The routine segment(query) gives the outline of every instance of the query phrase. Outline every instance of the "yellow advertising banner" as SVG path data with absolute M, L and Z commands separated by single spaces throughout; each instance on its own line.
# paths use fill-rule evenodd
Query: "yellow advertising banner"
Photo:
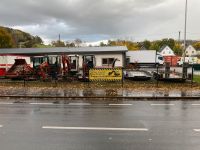
M 107 69 L 90 69 L 89 72 L 89 80 L 92 81 L 121 81 L 123 77 L 122 68 L 117 68 L 111 69 L 113 68 L 109 68 Z

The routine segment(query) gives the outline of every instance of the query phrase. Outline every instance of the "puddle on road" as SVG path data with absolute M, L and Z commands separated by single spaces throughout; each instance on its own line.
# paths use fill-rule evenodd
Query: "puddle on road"
M 175 96 L 179 97 L 194 96 L 200 96 L 200 91 L 198 90 L 183 90 L 185 91 L 177 90 L 144 90 L 138 89 L 140 90 L 134 89 L 121 89 L 123 88 L 117 89 L 94 89 L 90 88 L 82 89 L 75 89 L 77 88 L 72 89 L 54 88 L 22 88 L 24 87 L 16 88 L 11 88 L 5 87 L 7 88 L 2 88 L 0 91 L 0 95 L 11 95 L 22 96 L 20 95 L 29 96 L 51 96 L 66 97 L 83 96 L 87 97 L 91 96 L 111 96 L 115 97 L 119 96 L 132 97 L 138 97 L 142 96 L 151 97 L 170 97 Z

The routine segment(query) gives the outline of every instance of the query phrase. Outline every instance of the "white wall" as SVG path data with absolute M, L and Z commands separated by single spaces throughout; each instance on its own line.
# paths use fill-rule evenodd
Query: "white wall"
M 105 58 L 114 58 L 115 59 L 116 58 L 120 61 L 116 61 L 115 66 L 116 67 L 123 67 L 123 63 L 124 59 L 123 61 L 123 55 L 121 54 L 97 54 L 93 55 L 95 56 L 96 63 L 95 67 L 104 67 L 106 66 L 102 66 L 102 59 Z M 82 62 L 83 64 L 82 56 L 83 55 L 79 55 L 79 68 L 82 68 Z
M 96 60 L 96 66 L 98 67 L 102 67 L 102 59 L 105 58 L 112 58 L 116 59 L 116 58 L 120 61 L 116 61 L 115 66 L 116 67 L 123 67 L 123 60 L 122 56 L 123 58 L 122 54 L 100 54 L 95 56 Z

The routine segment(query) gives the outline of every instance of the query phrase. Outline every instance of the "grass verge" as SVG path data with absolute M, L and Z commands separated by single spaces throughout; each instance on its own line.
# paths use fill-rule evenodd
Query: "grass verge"
M 194 75 L 194 77 L 193 81 L 197 83 L 200 83 L 200 76 L 198 75 Z

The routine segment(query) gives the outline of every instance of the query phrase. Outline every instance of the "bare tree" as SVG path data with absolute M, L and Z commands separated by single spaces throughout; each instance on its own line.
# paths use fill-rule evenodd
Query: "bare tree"
M 74 41 L 74 42 L 77 47 L 80 47 L 82 42 L 82 40 L 78 38 L 77 37 Z

